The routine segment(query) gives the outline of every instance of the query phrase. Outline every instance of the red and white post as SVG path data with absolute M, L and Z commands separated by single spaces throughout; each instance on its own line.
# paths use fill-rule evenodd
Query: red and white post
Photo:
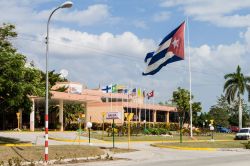
M 45 160 L 47 163 L 48 159 L 48 114 L 46 114 L 45 117 Z

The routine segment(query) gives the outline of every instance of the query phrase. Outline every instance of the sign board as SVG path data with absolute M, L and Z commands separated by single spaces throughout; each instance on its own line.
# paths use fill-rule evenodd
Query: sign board
M 210 126 L 210 130 L 213 131 L 214 129 L 214 127 L 212 126 Z
M 106 119 L 121 119 L 121 113 L 119 112 L 107 112 L 106 117 Z
M 76 94 L 81 94 L 82 93 L 82 89 L 83 89 L 81 84 L 77 84 L 71 83 L 68 85 L 69 91 L 69 93 Z

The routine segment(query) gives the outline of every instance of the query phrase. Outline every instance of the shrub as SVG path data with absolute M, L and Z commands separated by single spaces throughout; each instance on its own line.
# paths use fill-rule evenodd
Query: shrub
M 175 131 L 179 130 L 179 124 L 177 123 L 170 123 L 169 130 L 171 131 Z
M 108 134 L 108 136 L 112 136 L 112 131 L 113 133 L 112 127 L 110 127 L 106 129 L 106 131 Z M 118 133 L 118 129 L 116 128 L 114 128 L 114 134 L 117 135 Z
M 100 123 L 93 122 L 92 125 L 92 130 L 103 130 L 103 125 L 104 124 Z M 104 125 L 104 130 L 105 130 L 113 125 L 111 124 L 113 123 L 109 123 L 105 122 Z
M 164 128 L 149 128 L 145 130 L 144 129 L 144 133 L 150 135 L 162 135 L 169 134 L 170 133 L 171 134 L 168 130 Z
M 242 143 L 245 147 L 246 149 L 250 149 L 250 141 L 246 142 L 248 143 Z
M 78 130 L 79 126 L 79 124 L 77 123 L 72 123 L 68 124 L 66 127 L 65 125 L 65 130 L 69 130 L 74 131 Z

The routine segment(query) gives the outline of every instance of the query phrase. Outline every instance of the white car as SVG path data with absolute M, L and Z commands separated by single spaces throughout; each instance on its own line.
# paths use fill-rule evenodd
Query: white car
M 237 134 L 236 133 L 235 139 L 247 139 L 247 141 L 250 137 L 250 128 L 241 128 Z

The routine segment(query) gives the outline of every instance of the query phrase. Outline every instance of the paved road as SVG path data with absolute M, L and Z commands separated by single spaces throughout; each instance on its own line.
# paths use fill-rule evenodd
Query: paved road
M 73 165 L 96 166 L 169 166 L 232 166 L 250 166 L 250 150 L 226 151 L 194 151 L 178 150 L 161 148 L 153 147 L 148 143 L 140 143 L 131 143 L 131 148 L 139 150 L 135 152 L 127 153 L 113 154 L 112 156 L 116 158 L 120 158 L 120 160 L 101 162 L 94 162 L 75 164 Z M 0 132 L 0 136 L 22 139 L 21 140 L 25 141 L 30 141 L 37 145 L 44 145 L 44 132 L 37 132 L 33 133 L 29 132 Z M 76 132 L 66 132 L 62 133 L 58 132 L 51 132 L 50 136 L 59 138 L 72 139 L 76 139 Z M 62 142 L 51 140 L 49 142 L 50 145 L 75 144 L 79 143 L 66 142 Z M 98 143 L 93 143 L 93 146 L 105 146 L 110 147 L 113 145 L 110 143 L 105 143 L 102 142 Z M 127 148 L 127 143 L 116 143 L 116 147 Z M 82 136 L 81 140 L 87 140 L 88 138 Z M 83 145 L 88 145 L 87 141 L 80 144 Z
M 121 157 L 128 158 L 131 160 L 123 160 L 103 162 L 84 163 L 80 164 L 75 165 L 94 166 L 250 166 L 250 152 L 234 152 L 232 151 L 228 152 L 224 151 L 212 152 L 204 151 L 206 152 L 200 151 L 185 151 L 166 149 L 162 149 L 154 148 L 147 151 L 143 151 L 126 154 L 120 154 L 115 157 Z

